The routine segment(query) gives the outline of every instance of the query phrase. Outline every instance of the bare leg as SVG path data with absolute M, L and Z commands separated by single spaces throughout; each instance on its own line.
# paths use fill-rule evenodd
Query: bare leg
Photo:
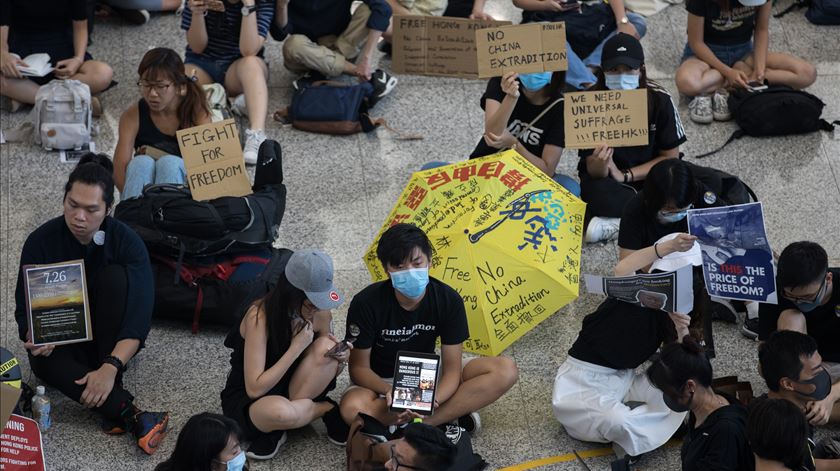
M 678 90 L 682 93 L 688 96 L 696 96 L 711 93 L 724 85 L 724 77 L 716 70 L 704 62 L 695 57 L 691 57 L 684 62 L 677 70 L 676 75 L 676 82 Z
M 431 417 L 424 419 L 424 423 L 437 426 L 451 421 L 469 413 L 476 411 L 494 402 L 507 392 L 518 380 L 518 370 L 513 360 L 507 357 L 483 357 L 474 359 L 465 365 L 462 372 L 462 382 L 453 396 L 440 406 Z
M 80 81 L 88 85 L 92 94 L 96 94 L 106 89 L 111 82 L 113 75 L 113 70 L 109 65 L 103 62 L 93 60 L 89 60 L 84 62 L 75 75 L 70 78 Z
M 291 400 L 304 399 L 313 399 L 324 391 L 331 381 L 338 375 L 338 362 L 330 357 L 325 357 L 325 353 L 336 344 L 327 337 L 319 337 L 307 348 L 303 355 L 303 359 L 292 376 L 289 387 L 289 396 Z
M 256 428 L 265 433 L 277 430 L 287 430 L 299 428 L 307 425 L 317 418 L 323 415 L 333 407 L 330 403 L 316 403 L 309 399 L 301 399 L 292 401 L 281 396 L 266 396 L 253 403 L 249 409 L 249 415 Z
M 341 414 L 344 421 L 349 424 L 355 419 L 360 411 L 375 418 L 385 425 L 392 425 L 396 423 L 397 419 L 397 415 L 390 412 L 385 400 L 375 392 L 365 388 L 357 386 L 345 392 L 341 399 L 340 408 Z
M 263 59 L 256 56 L 247 56 L 239 59 L 232 64 L 225 75 L 225 87 L 230 97 L 244 93 L 251 130 L 264 129 L 268 106 L 267 67 Z
M 770 52 L 767 57 L 766 64 L 765 77 L 770 84 L 786 85 L 796 89 L 801 89 L 806 88 L 815 82 L 817 74 L 815 67 L 811 64 L 801 59 L 788 54 Z M 754 66 L 754 57 L 751 55 L 743 61 L 752 73 Z
M 0 95 L 8 97 L 19 102 L 31 105 L 35 103 L 35 99 L 37 92 L 40 87 L 38 84 L 31 80 L 24 78 L 19 79 L 0 76 Z

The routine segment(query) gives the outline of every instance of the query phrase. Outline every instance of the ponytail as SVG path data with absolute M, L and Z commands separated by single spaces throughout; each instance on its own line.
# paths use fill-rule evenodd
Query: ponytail
M 197 125 L 200 120 L 210 115 L 210 112 L 203 87 L 196 80 L 195 76 L 189 77 L 185 77 L 185 84 L 186 92 L 180 102 L 177 113 L 179 118 L 179 129 L 189 128 Z

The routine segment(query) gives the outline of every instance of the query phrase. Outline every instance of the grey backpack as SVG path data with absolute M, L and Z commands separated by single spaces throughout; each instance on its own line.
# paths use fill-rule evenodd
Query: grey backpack
M 39 88 L 37 93 L 33 111 L 34 117 L 34 138 L 36 143 L 48 150 L 80 149 L 91 141 L 91 125 L 92 119 L 90 90 L 88 85 L 76 80 L 54 80 Z

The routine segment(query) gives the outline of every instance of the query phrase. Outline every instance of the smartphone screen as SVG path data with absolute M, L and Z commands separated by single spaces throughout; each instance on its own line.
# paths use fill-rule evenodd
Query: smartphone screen
M 328 351 L 325 353 L 325 357 L 333 357 L 341 354 L 348 350 L 350 346 L 355 339 L 354 337 L 350 337 L 343 340 L 338 343 Z
M 434 354 L 430 354 L 400 351 L 397 355 L 392 390 L 392 399 L 391 410 L 401 412 L 408 409 L 423 415 L 431 415 L 434 409 L 435 395 L 440 362 L 440 357 Z

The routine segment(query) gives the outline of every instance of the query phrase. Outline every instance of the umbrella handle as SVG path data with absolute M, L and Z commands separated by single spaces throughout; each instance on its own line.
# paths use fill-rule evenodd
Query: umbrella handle
M 476 243 L 485 235 L 496 228 L 502 223 L 507 220 L 509 216 L 505 216 L 505 217 L 495 222 L 490 226 L 474 234 L 469 234 L 468 238 L 471 243 Z M 546 192 L 550 190 L 537 190 L 526 193 L 507 204 L 507 206 L 512 206 L 524 200 L 529 200 L 532 196 Z

